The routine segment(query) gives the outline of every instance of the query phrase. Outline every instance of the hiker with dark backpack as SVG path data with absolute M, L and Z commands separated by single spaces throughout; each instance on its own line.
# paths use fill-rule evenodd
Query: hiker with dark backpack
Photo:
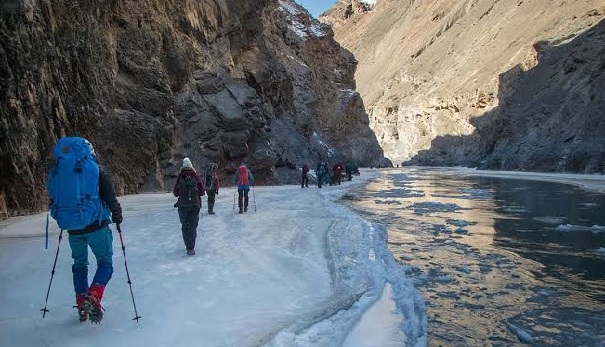
M 219 179 L 218 175 L 216 171 L 218 164 L 212 163 L 208 171 L 206 171 L 205 178 L 205 184 L 207 195 L 208 210 L 208 214 L 212 215 L 216 213 L 213 210 L 215 202 L 216 195 L 220 194 L 219 193 Z
M 247 167 L 245 163 L 242 163 L 238 168 L 235 174 L 234 182 L 237 186 L 238 196 L 238 201 L 239 213 L 247 212 L 248 208 L 249 196 L 250 185 L 254 183 L 255 179 L 251 172 Z
M 58 141 L 53 150 L 55 162 L 48 175 L 48 191 L 50 199 L 50 214 L 57 222 L 61 230 L 67 230 L 73 261 L 72 269 L 74 290 L 76 295 L 76 304 L 81 323 L 89 319 L 93 323 L 99 323 L 103 317 L 103 310 L 101 302 L 106 286 L 112 276 L 113 271 L 112 260 L 112 232 L 108 225 L 112 223 L 122 224 L 122 211 L 109 176 L 99 167 L 93 147 L 88 140 L 78 137 L 64 137 Z M 89 246 L 96 258 L 97 268 L 90 287 L 88 283 L 88 250 Z
M 199 221 L 199 214 L 201 207 L 201 196 L 205 196 L 205 187 L 202 178 L 198 175 L 189 158 L 185 157 L 183 160 L 182 166 L 173 191 L 175 197 L 179 197 L 177 203 L 179 218 L 182 225 L 182 233 L 187 255 L 195 255 L 195 243 L 197 235 L 197 228 Z
M 303 164 L 302 168 L 301 183 L 301 188 L 305 188 L 306 187 L 308 188 L 309 179 L 308 178 L 309 166 L 308 168 L 307 164 Z

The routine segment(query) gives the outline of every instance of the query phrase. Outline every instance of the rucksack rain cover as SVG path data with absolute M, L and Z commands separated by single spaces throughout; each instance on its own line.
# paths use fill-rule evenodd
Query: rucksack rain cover
M 48 175 L 48 191 L 50 199 L 50 214 L 55 219 L 62 230 L 76 230 L 83 229 L 96 221 L 101 222 L 109 219 L 109 210 L 102 202 L 99 196 L 99 167 L 88 140 L 78 137 L 64 137 L 58 141 L 54 148 L 53 152 L 55 163 Z
M 248 171 L 246 166 L 240 166 L 238 169 L 238 175 L 239 175 L 238 179 L 238 183 L 241 185 L 249 185 L 250 183 L 248 177 Z

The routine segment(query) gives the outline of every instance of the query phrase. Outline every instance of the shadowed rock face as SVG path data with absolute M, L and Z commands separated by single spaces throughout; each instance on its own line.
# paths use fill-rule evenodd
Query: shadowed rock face
M 597 130 L 602 128 L 602 101 L 595 91 L 602 75 L 603 38 L 597 25 L 605 15 L 603 0 L 589 0 L 580 2 L 531 0 L 515 1 L 487 0 L 447 1 L 442 0 L 420 1 L 380 0 L 373 6 L 368 6 L 357 0 L 342 0 L 321 16 L 320 20 L 333 26 L 336 39 L 353 53 L 359 62 L 356 79 L 370 117 L 370 124 L 387 156 L 394 162 L 437 165 L 476 165 L 484 168 L 551 171 L 604 172 L 603 156 L 605 143 Z
M 183 157 L 189 155 L 199 172 L 210 163 L 217 163 L 224 182 L 229 184 L 235 167 L 245 160 L 262 183 L 290 183 L 292 175 L 280 173 L 287 163 L 314 165 L 318 159 L 355 161 L 361 165 L 388 164 L 371 128 L 353 78 L 357 61 L 336 43 L 330 28 L 314 20 L 291 1 L 271 0 L 244 1 L 240 0 L 153 0 L 144 2 L 132 0 L 88 1 L 84 4 L 66 0 L 4 0 L 0 7 L 0 217 L 43 210 L 47 204 L 45 181 L 53 145 L 62 136 L 84 136 L 93 143 L 101 163 L 110 173 L 119 193 L 132 193 L 146 190 L 171 189 Z

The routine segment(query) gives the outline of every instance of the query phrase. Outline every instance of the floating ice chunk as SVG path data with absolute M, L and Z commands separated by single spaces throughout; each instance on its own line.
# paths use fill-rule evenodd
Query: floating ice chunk
M 422 202 L 420 203 L 416 203 L 411 206 L 416 214 L 422 214 L 434 212 L 452 212 L 463 209 L 456 204 L 452 203 L 427 202 Z
M 569 224 L 562 224 L 558 226 L 557 225 L 556 230 L 561 231 L 569 232 L 578 231 L 589 231 L 595 233 L 605 232 L 605 226 L 595 225 L 594 225 L 590 227 L 577 225 Z
M 527 209 L 521 206 L 516 206 L 512 205 L 514 206 L 503 206 L 502 209 L 504 212 L 509 213 L 523 213 L 527 212 Z
M 605 226 L 594 225 L 591 227 L 591 231 L 594 233 L 596 233 L 605 232 Z
M 506 325 L 509 330 L 518 337 L 519 340 L 524 343 L 533 343 L 534 339 L 532 335 L 527 331 L 511 323 L 507 322 Z
M 564 223 L 566 219 L 566 217 L 546 216 L 542 216 L 544 217 L 534 217 L 532 218 L 533 220 L 547 224 L 550 224 L 555 225 Z

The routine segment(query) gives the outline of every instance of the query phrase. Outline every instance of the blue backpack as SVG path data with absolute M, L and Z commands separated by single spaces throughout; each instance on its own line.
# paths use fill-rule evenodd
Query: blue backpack
M 50 214 L 55 219 L 62 230 L 82 230 L 96 221 L 101 222 L 109 219 L 110 214 L 108 208 L 104 205 L 99 196 L 99 167 L 90 144 L 87 140 L 79 137 L 64 137 L 58 141 L 53 150 L 55 163 L 49 173 L 47 186 L 50 199 Z

